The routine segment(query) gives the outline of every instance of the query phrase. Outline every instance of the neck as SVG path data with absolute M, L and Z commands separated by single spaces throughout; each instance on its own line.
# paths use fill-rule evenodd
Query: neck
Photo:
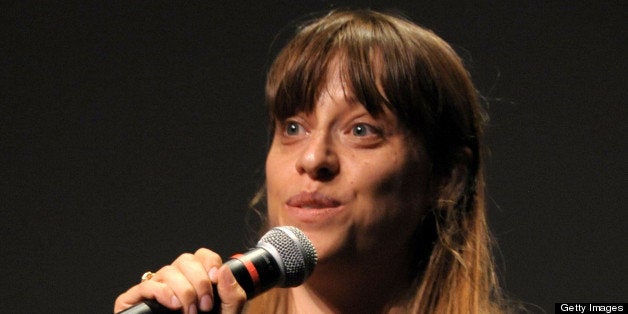
M 338 258 L 320 263 L 313 274 L 304 285 L 291 289 L 290 294 L 290 302 L 296 312 L 329 313 L 373 313 L 394 312 L 394 307 L 403 307 L 407 301 L 408 293 L 412 288 L 417 276 L 418 269 L 412 258 L 408 258 L 406 249 L 394 254 L 370 254 L 361 258 Z

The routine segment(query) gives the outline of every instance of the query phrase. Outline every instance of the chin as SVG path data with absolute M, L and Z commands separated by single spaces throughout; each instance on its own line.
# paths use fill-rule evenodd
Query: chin
M 318 264 L 323 264 L 331 260 L 336 260 L 342 257 L 346 258 L 354 252 L 350 243 L 350 238 L 347 232 L 324 230 L 326 229 L 313 229 L 305 227 L 302 230 L 310 240 L 317 251 L 318 259 Z
M 354 251 L 351 241 L 352 237 L 350 228 L 341 223 L 330 221 L 326 221 L 322 223 L 308 223 L 291 219 L 285 217 L 282 217 L 271 223 L 273 226 L 288 225 L 299 228 L 307 237 L 311 241 L 317 252 L 319 263 L 323 263 L 331 258 L 335 258 L 343 255 L 347 255 Z

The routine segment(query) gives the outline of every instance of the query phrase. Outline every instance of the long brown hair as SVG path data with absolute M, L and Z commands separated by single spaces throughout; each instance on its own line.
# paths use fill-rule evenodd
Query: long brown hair
M 417 262 L 417 279 L 406 306 L 409 313 L 477 313 L 498 312 L 500 307 L 500 295 L 491 252 L 491 241 L 486 220 L 483 168 L 482 127 L 485 117 L 480 105 L 479 97 L 461 60 L 448 44 L 432 32 L 400 17 L 367 10 L 354 11 L 334 11 L 301 27 L 296 35 L 280 53 L 269 70 L 266 88 L 266 100 L 269 107 L 270 126 L 300 111 L 312 111 L 323 86 L 330 61 L 335 57 L 340 57 L 341 72 L 349 83 L 355 96 L 371 114 L 377 115 L 385 105 L 395 113 L 406 129 L 425 143 L 431 163 L 432 205 L 421 227 L 421 236 L 417 238 L 417 250 L 423 249 L 425 256 Z M 261 312 L 275 312 L 288 301 L 276 290 L 248 307 L 252 310 L 265 303 L 266 309 Z

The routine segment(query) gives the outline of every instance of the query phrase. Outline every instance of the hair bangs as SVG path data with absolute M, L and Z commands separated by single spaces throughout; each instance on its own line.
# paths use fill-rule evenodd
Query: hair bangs
M 362 104 L 370 114 L 376 116 L 383 111 L 383 106 L 388 106 L 391 110 L 396 111 L 388 100 L 383 87 L 388 85 L 383 81 L 387 75 L 383 70 L 385 60 L 380 47 L 389 34 L 385 34 L 385 27 L 379 25 L 382 21 L 371 19 L 367 14 L 360 19 L 351 18 L 340 16 L 330 23 L 314 23 L 305 26 L 287 47 L 282 50 L 269 71 L 266 88 L 266 99 L 269 109 L 270 125 L 273 130 L 276 122 L 285 120 L 299 112 L 313 112 L 319 97 L 326 85 L 332 66 L 338 66 L 347 97 Z

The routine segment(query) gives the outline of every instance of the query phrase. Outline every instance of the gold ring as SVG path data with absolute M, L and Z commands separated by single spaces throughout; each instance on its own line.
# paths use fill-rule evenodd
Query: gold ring
M 155 274 L 153 272 L 147 271 L 149 272 L 145 272 L 141 277 L 141 282 L 143 282 L 151 279 Z

